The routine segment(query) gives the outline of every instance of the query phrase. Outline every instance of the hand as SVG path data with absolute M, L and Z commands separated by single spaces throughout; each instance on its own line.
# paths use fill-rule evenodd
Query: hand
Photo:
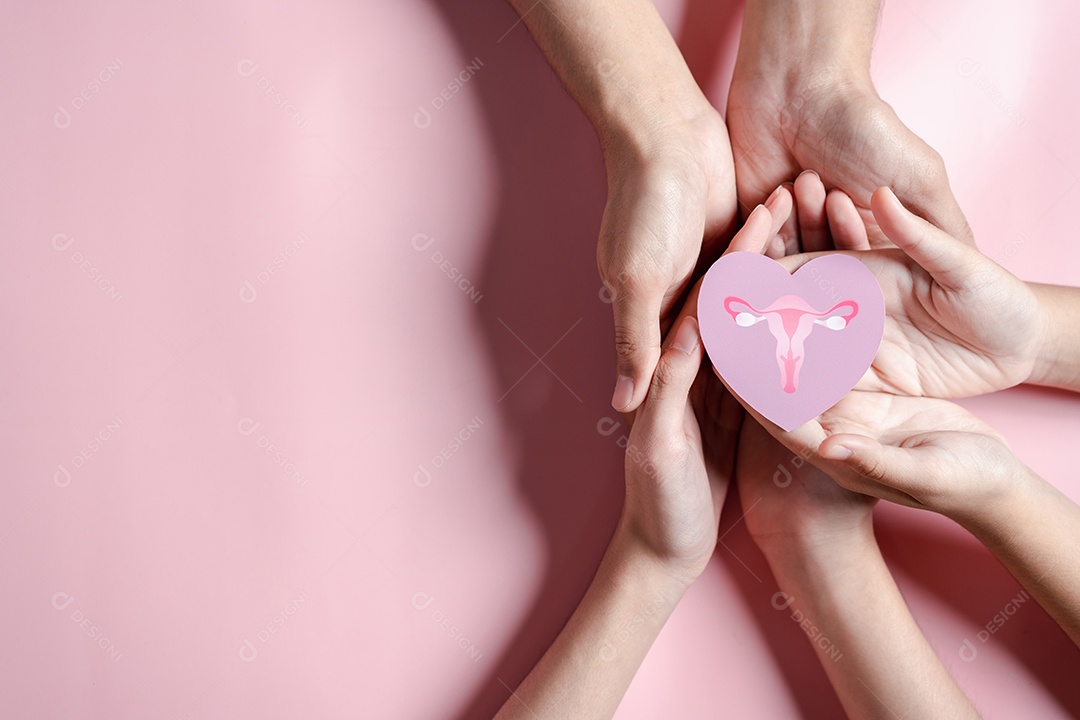
M 749 419 L 742 424 L 735 473 L 747 528 L 767 559 L 782 591 L 773 596 L 774 607 L 800 614 L 812 627 L 813 647 L 849 717 L 878 717 L 884 707 L 903 707 L 906 712 L 976 718 L 976 714 L 915 623 L 877 547 L 872 526 L 873 497 L 841 487 L 823 471 L 806 462 L 807 449 L 791 455 L 757 422 Z M 821 227 L 826 202 L 824 189 L 816 175 L 807 172 L 796 180 L 794 190 L 798 223 L 789 249 L 798 251 L 800 232 Z M 858 245 L 856 229 L 841 223 L 833 227 L 836 243 Z M 837 664 L 837 647 L 844 647 L 844 665 Z
M 966 397 L 1004 389 L 1027 381 L 1032 374 L 1047 330 L 1038 298 L 1028 285 L 972 247 L 964 244 L 905 209 L 891 191 L 883 187 L 873 194 L 871 207 L 877 224 L 898 249 L 854 253 L 876 275 L 885 297 L 886 320 L 882 343 L 874 362 L 856 389 L 916 396 Z M 796 183 L 796 196 L 811 192 L 810 187 L 816 183 L 818 195 L 824 195 L 820 181 L 807 173 Z M 792 271 L 811 259 L 813 254 L 784 258 L 783 263 Z M 860 248 L 857 230 L 845 230 L 851 248 Z M 864 235 L 861 246 L 868 244 Z
M 715 547 L 720 511 L 732 474 L 735 435 L 741 416 L 737 403 L 703 405 L 706 385 L 696 382 L 693 404 L 691 400 L 691 384 L 699 374 L 703 354 L 695 315 L 696 303 L 688 302 L 683 308 L 654 371 L 646 399 L 634 416 L 626 452 L 626 496 L 616 538 L 633 538 L 650 555 L 683 580 L 691 583 L 704 569 Z M 765 206 L 759 206 L 732 240 L 728 251 L 760 252 L 788 219 L 792 208 L 792 197 L 786 188 L 779 188 Z M 702 444 L 702 426 L 709 434 L 708 451 Z M 698 422 L 693 407 L 703 409 L 701 426 Z M 713 373 L 706 371 L 699 378 L 705 382 Z
M 884 717 L 887 708 L 898 708 L 916 717 L 979 717 L 951 677 L 913 619 L 877 546 L 872 525 L 874 498 L 842 488 L 821 470 L 785 452 L 760 424 L 748 419 L 743 425 L 735 474 L 748 530 L 764 554 L 781 590 L 773 595 L 772 606 L 798 620 L 813 641 L 812 646 L 849 717 Z
M 768 557 L 793 546 L 821 548 L 827 552 L 828 548 L 854 541 L 873 542 L 872 511 L 876 498 L 843 488 L 826 474 L 806 461 L 805 457 L 789 452 L 756 421 L 748 420 L 743 423 L 738 446 L 735 474 L 747 528 L 757 544 Z
M 1025 312 L 1025 303 L 1036 303 L 1026 285 L 978 252 L 907 212 L 886 188 L 874 193 L 873 208 L 880 225 L 901 250 L 863 251 L 852 253 L 876 273 L 886 298 L 886 327 L 881 349 L 859 386 L 819 418 L 787 434 L 768 421 L 764 425 L 798 457 L 810 458 L 850 490 L 940 512 L 960 510 L 970 502 L 988 501 L 1018 477 L 1018 463 L 1000 435 L 965 410 L 947 401 L 902 396 L 940 393 L 977 394 L 986 383 L 997 390 L 1030 367 L 1027 352 L 1008 345 L 1019 341 L 1024 348 L 1038 338 L 1038 323 L 1011 322 L 1011 312 Z M 822 181 L 812 172 L 803 172 L 794 183 L 794 194 L 800 227 L 851 202 L 837 192 L 827 206 Z M 851 215 L 842 213 L 830 223 L 845 246 L 857 250 L 869 247 L 868 239 Z M 899 485 L 883 480 L 881 462 L 886 458 L 915 457 L 923 466 L 920 474 L 911 463 L 896 465 L 909 471 Z M 781 260 L 792 271 L 814 255 L 800 254 Z M 852 453 L 845 464 L 827 463 L 845 452 L 839 445 L 849 446 Z M 1018 324 L 1031 330 L 1031 337 L 1007 329 Z M 966 482 L 956 482 L 958 469 L 971 469 Z M 832 452 L 835 457 L 823 458 L 817 453 Z
M 878 96 L 870 77 L 870 56 L 878 9 L 877 2 L 835 4 L 826 2 L 776 3 L 748 0 L 742 40 L 730 90 L 726 115 L 734 154 L 739 201 L 750 207 L 780 182 L 792 180 L 803 169 L 816 170 L 828 187 L 841 189 L 851 197 L 870 232 L 870 241 L 877 247 L 885 242 L 870 213 L 870 195 L 882 185 L 893 187 L 908 206 L 964 242 L 972 243 L 970 229 L 951 191 L 942 158 L 901 122 L 893 109 Z M 804 252 L 826 249 L 809 236 L 804 242 Z
M 848 543 L 856 539 L 873 544 L 870 514 L 877 499 L 839 487 L 829 476 L 806 461 L 805 455 L 791 454 L 756 421 L 743 421 L 739 438 L 735 474 L 749 532 L 764 552 L 807 543 L 826 550 L 837 543 Z M 823 227 L 826 214 L 826 193 L 819 176 L 807 170 L 796 179 L 793 188 L 795 223 L 789 227 L 791 235 L 787 249 L 797 253 L 808 235 Z M 840 212 L 839 222 L 833 222 L 835 242 L 858 248 L 860 231 L 865 245 L 865 231 L 861 223 L 853 221 L 856 215 Z M 828 206 L 834 214 L 844 201 L 851 202 L 840 192 Z
M 715 449 L 707 462 L 699 428 L 689 403 L 690 386 L 699 371 L 703 354 L 691 304 L 676 321 L 653 373 L 648 394 L 636 414 L 627 444 L 625 502 L 616 531 L 581 602 L 546 653 L 507 700 L 497 718 L 539 717 L 611 718 L 643 658 L 688 587 L 706 566 L 715 546 L 719 513 L 731 474 L 716 463 Z M 760 251 L 792 210 L 790 192 L 781 188 L 764 207 L 757 208 L 731 243 L 732 250 Z M 729 443 L 726 452 L 729 458 L 735 447 Z
M 618 377 L 611 403 L 616 410 L 632 412 L 643 399 L 660 352 L 660 336 L 669 327 L 700 256 L 711 262 L 720 243 L 730 237 L 736 217 L 734 168 L 725 124 L 717 112 L 709 106 L 696 118 L 662 130 L 643 145 L 639 140 L 614 140 L 604 143 L 609 190 L 601 227 L 597 256 L 600 275 L 613 300 Z
M 886 393 L 854 391 L 816 420 L 779 438 L 795 452 L 817 453 L 809 458 L 843 486 L 854 491 L 914 507 L 930 510 L 962 522 L 967 515 L 991 507 L 1026 480 L 1027 471 L 998 432 L 961 407 L 946 400 L 897 396 Z

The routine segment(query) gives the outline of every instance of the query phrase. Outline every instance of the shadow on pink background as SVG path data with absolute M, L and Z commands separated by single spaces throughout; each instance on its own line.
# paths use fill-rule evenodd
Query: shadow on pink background
M 583 593 L 618 516 L 622 493 L 620 434 L 597 432 L 609 409 L 614 360 L 610 316 L 595 269 L 595 241 L 606 188 L 597 142 L 511 10 L 501 2 L 330 3 L 305 7 L 184 1 L 13 9 L 0 32 L 7 120 L 0 142 L 0 213 L 9 250 L 3 266 L 5 375 L 0 391 L 6 469 L 0 513 L 0 570 L 4 575 L 0 716 L 166 718 L 273 717 L 474 718 L 490 716 L 549 644 Z M 1071 32 L 1080 16 L 1069 3 L 934 3 L 912 0 L 886 4 L 874 63 L 879 91 L 941 153 L 983 250 L 1026 279 L 1080 285 L 1074 216 L 1080 201 L 1080 147 L 1072 123 L 1080 107 L 1071 70 L 1080 60 Z M 716 560 L 673 616 L 626 696 L 618 717 L 832 717 L 841 711 L 800 629 L 769 602 L 776 586 L 744 529 L 734 495 L 724 515 Z M 1021 589 L 968 535 L 939 518 L 882 506 L 878 536 L 917 619 L 979 709 L 999 716 L 1054 718 L 1080 714 L 1079 654 L 1039 607 L 1028 601 L 984 644 L 976 635 Z M 1074 397 L 1026 387 L 965 403 L 1004 432 L 1030 465 L 1080 500 L 1071 442 L 1080 430 L 1080 404 Z M 739 12 L 689 0 L 661 6 L 701 83 L 722 107 Z M 966 639 L 979 651 L 969 662 L 960 653 Z

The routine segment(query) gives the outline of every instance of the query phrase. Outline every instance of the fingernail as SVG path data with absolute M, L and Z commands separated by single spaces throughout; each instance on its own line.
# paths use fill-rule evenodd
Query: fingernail
M 698 334 L 696 321 L 691 317 L 686 317 L 680 325 L 672 342 L 672 346 L 688 355 L 692 354 L 698 348 Z
M 783 186 L 778 186 L 769 197 L 766 201 L 765 205 L 767 205 L 774 201 L 778 196 Z
M 626 376 L 619 375 L 612 398 L 611 405 L 616 410 L 621 411 L 631 403 L 634 390 L 634 383 L 632 379 Z
M 841 444 L 837 444 L 830 447 L 821 452 L 821 456 L 827 459 L 838 460 L 844 460 L 850 458 L 853 454 L 851 449 Z

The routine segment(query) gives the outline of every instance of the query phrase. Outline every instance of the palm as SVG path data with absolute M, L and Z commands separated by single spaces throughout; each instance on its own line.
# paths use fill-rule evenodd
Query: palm
M 844 434 L 867 436 L 882 444 L 918 454 L 921 468 L 917 486 L 896 486 L 877 484 L 883 477 L 869 479 L 849 474 L 834 474 L 835 479 L 850 489 L 867 493 L 913 507 L 943 509 L 941 498 L 973 496 L 1007 475 L 1015 461 L 1003 437 L 988 425 L 961 407 L 947 400 L 909 397 L 886 393 L 854 390 L 818 418 L 788 433 L 769 423 L 768 430 L 794 453 L 801 454 L 816 464 L 829 463 L 817 456 L 817 449 L 827 437 Z M 965 488 L 955 486 L 958 479 L 980 484 Z
M 1021 383 L 1030 375 L 1040 331 L 1037 321 L 1037 301 L 1027 285 L 1002 270 L 991 282 L 974 282 L 959 291 L 944 287 L 900 250 L 881 250 L 861 253 L 857 256 L 874 272 L 885 295 L 886 321 L 881 346 L 872 366 L 857 388 L 915 396 L 966 397 L 995 391 Z

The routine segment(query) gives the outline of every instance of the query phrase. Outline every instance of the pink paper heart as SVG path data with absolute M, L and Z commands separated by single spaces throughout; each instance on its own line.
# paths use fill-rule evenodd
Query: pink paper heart
M 788 432 L 831 408 L 854 387 L 874 360 L 884 329 L 884 299 L 876 278 L 865 265 L 850 255 L 830 254 L 813 259 L 791 274 L 777 261 L 756 253 L 732 252 L 719 259 L 704 276 L 698 300 L 698 317 L 703 344 L 718 374 L 744 402 Z

